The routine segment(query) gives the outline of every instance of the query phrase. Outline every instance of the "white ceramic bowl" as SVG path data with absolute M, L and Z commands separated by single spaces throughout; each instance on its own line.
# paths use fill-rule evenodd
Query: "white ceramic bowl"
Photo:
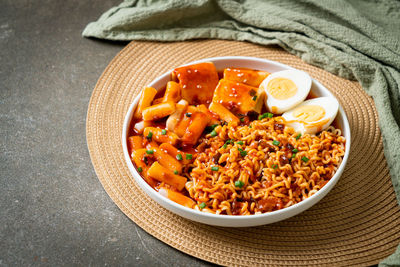
M 130 171 L 135 180 L 144 191 L 155 201 L 163 207 L 170 211 L 187 219 L 211 225 L 231 227 L 248 227 L 268 224 L 283 220 L 298 214 L 311 207 L 324 197 L 334 186 L 337 182 L 342 174 L 349 156 L 350 148 L 350 127 L 344 110 L 340 106 L 336 119 L 339 126 L 342 130 L 343 134 L 346 139 L 346 150 L 343 160 L 336 173 L 324 187 L 311 197 L 292 206 L 279 210 L 263 214 L 243 216 L 219 215 L 202 212 L 185 207 L 172 201 L 161 195 L 148 185 L 136 170 L 129 156 L 127 146 L 127 141 L 128 128 L 139 99 L 138 95 L 131 105 L 126 115 L 123 127 L 122 140 L 123 153 Z M 271 73 L 294 68 L 277 62 L 258 58 L 248 57 L 216 57 L 214 58 L 208 58 L 188 63 L 184 65 L 188 65 L 204 62 L 213 62 L 219 71 L 227 67 L 241 67 L 267 71 Z M 334 97 L 332 93 L 317 81 L 313 79 L 311 90 L 316 96 L 325 96 Z M 170 79 L 171 70 L 157 78 L 148 85 L 158 90 L 164 87 Z

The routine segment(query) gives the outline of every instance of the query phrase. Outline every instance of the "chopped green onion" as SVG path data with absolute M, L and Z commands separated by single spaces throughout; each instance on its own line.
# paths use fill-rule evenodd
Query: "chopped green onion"
M 240 121 L 243 122 L 244 122 L 244 117 L 240 118 Z
M 257 97 L 257 95 L 254 95 L 252 99 L 254 101 L 256 101 Z
M 249 92 L 250 96 L 252 96 L 256 95 L 257 92 L 253 89 L 252 88 Z
M 297 153 L 298 152 L 298 148 L 297 150 L 296 148 L 292 150 L 293 153 Z
M 206 131 L 209 132 L 213 131 L 219 124 L 213 124 L 215 125 L 208 126 L 206 127 Z
M 252 128 L 252 125 L 247 126 L 250 128 Z
M 186 154 L 186 158 L 187 160 L 191 160 L 192 158 L 192 154 L 188 154 L 190 153 Z
M 214 137 L 218 135 L 216 131 L 214 130 L 210 133 L 212 138 L 213 137 Z
M 304 156 L 300 159 L 304 162 L 306 163 L 310 160 L 306 157 Z
M 189 112 L 185 114 L 187 117 L 191 117 L 192 113 L 189 113 Z
M 244 144 L 243 141 L 238 141 L 237 144 L 242 145 Z
M 219 169 L 219 167 L 217 166 L 212 166 L 211 169 L 213 171 L 218 171 Z
M 150 131 L 147 136 L 146 138 L 150 140 L 152 138 L 153 134 L 151 131 Z
M 206 207 L 206 203 L 202 202 L 203 203 L 199 204 L 199 208 L 202 209 L 204 209 Z
M 294 152 L 291 157 L 291 158 L 295 158 L 296 156 L 296 154 Z
M 276 140 L 275 140 L 271 143 L 274 145 L 279 146 L 280 144 L 280 142 Z
M 235 187 L 243 188 L 242 187 L 244 186 L 244 182 L 243 182 L 239 180 L 237 181 L 235 181 L 234 185 L 235 183 Z
M 148 150 L 146 150 L 146 153 L 149 154 L 149 155 L 154 153 L 154 150 L 152 149 Z
M 177 154 L 176 157 L 176 159 L 180 161 L 180 160 L 184 159 L 183 158 L 181 154 Z
M 161 132 L 162 135 L 166 135 L 167 133 L 167 132 L 164 128 Z
M 303 134 L 299 134 L 295 137 L 296 139 L 297 141 L 302 135 Z
M 242 150 L 241 149 L 240 154 L 243 158 L 244 157 L 247 155 L 247 152 Z
M 271 113 L 267 113 L 269 112 L 265 113 L 261 115 L 258 116 L 259 121 L 260 120 L 269 117 L 267 118 L 272 118 L 273 116 L 273 114 Z
M 228 139 L 222 147 L 225 149 L 227 148 L 227 145 L 233 143 L 233 140 Z
M 137 169 L 140 174 L 143 170 L 142 167 L 138 167 L 138 169 Z
M 277 164 L 273 164 L 272 167 L 273 169 L 277 169 L 278 167 L 278 165 Z
M 265 113 L 263 114 L 258 116 L 258 120 L 263 120 L 261 119 L 268 118 L 266 117 L 272 118 L 272 116 L 270 117 L 270 114 L 273 115 L 270 113 Z
M 178 175 L 176 174 L 180 173 L 176 170 L 174 170 L 174 174 Z

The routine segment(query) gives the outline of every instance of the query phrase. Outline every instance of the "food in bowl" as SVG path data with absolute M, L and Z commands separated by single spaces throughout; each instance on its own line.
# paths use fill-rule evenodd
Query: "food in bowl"
M 346 140 L 334 121 L 339 106 L 336 99 L 329 97 L 317 98 L 310 94 L 311 80 L 306 73 L 298 71 L 280 74 L 244 68 L 228 67 L 219 72 L 212 62 L 204 62 L 177 68 L 171 72 L 171 79 L 162 91 L 148 86 L 142 92 L 131 122 L 127 144 L 130 157 L 143 179 L 158 193 L 171 200 L 186 207 L 205 212 L 224 215 L 246 215 L 267 213 L 289 207 L 310 197 L 324 187 L 335 174 L 343 159 L 345 152 Z M 276 102 L 268 102 L 268 98 L 275 98 Z M 285 106 L 285 100 L 290 104 Z

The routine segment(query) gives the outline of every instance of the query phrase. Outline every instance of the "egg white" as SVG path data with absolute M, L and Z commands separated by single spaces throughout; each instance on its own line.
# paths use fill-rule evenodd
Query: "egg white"
M 302 102 L 307 96 L 310 90 L 312 81 L 310 76 L 306 73 L 302 71 L 296 70 L 286 70 L 282 71 L 276 72 L 270 75 L 261 83 L 260 87 L 265 91 L 267 95 L 266 99 L 265 104 L 269 111 L 275 114 L 281 114 L 286 111 L 294 107 Z M 291 80 L 297 87 L 297 91 L 295 95 L 289 98 L 281 100 L 275 98 L 268 92 L 267 87 L 270 81 L 276 78 L 285 78 Z
M 328 128 L 335 118 L 337 114 L 339 106 L 338 102 L 335 98 L 329 97 L 320 97 L 305 101 L 299 105 L 292 109 L 282 114 L 282 116 L 286 121 L 286 125 L 294 128 L 296 132 L 303 134 L 315 134 L 319 132 Z M 309 122 L 305 122 L 298 119 L 293 114 L 296 110 L 307 105 L 313 105 L 322 107 L 325 111 L 325 115 L 321 118 L 317 120 Z

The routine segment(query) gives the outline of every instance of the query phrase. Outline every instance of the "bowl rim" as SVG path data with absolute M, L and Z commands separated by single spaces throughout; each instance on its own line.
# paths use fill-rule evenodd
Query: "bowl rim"
M 161 195 L 146 182 L 137 171 L 130 158 L 127 147 L 128 128 L 132 120 L 134 109 L 137 105 L 141 94 L 140 93 L 135 97 L 126 114 L 124 120 L 122 134 L 122 145 L 124 157 L 129 169 L 135 180 L 141 188 L 147 195 L 163 207 L 159 202 L 165 202 L 176 209 L 181 210 L 196 218 L 198 216 L 216 220 L 227 219 L 238 222 L 242 221 L 255 220 L 288 213 L 302 207 L 306 207 L 298 213 L 302 212 L 314 205 L 328 193 L 338 181 L 343 172 L 349 157 L 351 142 L 351 134 L 349 122 L 347 116 L 338 99 L 334 96 L 332 92 L 310 75 L 312 82 L 318 87 L 324 90 L 331 97 L 337 100 L 339 104 L 339 110 L 337 115 L 342 116 L 343 124 L 342 134 L 346 132 L 345 154 L 339 167 L 336 171 L 334 175 L 325 186 L 310 197 L 286 208 L 270 212 L 258 214 L 244 215 L 240 216 L 232 215 L 217 214 L 199 211 L 179 204 Z M 226 56 L 222 57 L 217 57 L 205 58 L 189 62 L 176 67 L 175 68 L 199 63 L 220 61 L 229 60 L 237 60 L 257 62 L 263 64 L 268 64 L 277 66 L 284 69 L 299 70 L 295 68 L 282 63 L 271 60 L 244 56 Z M 171 69 L 152 80 L 147 86 L 151 87 L 165 79 L 169 76 L 173 69 Z M 299 213 L 294 214 L 287 217 L 283 217 L 281 220 L 294 216 Z M 170 211 L 176 214 L 178 213 L 167 208 Z M 161 88 L 156 88 L 158 92 Z M 316 199 L 318 200 L 314 203 L 312 203 Z

